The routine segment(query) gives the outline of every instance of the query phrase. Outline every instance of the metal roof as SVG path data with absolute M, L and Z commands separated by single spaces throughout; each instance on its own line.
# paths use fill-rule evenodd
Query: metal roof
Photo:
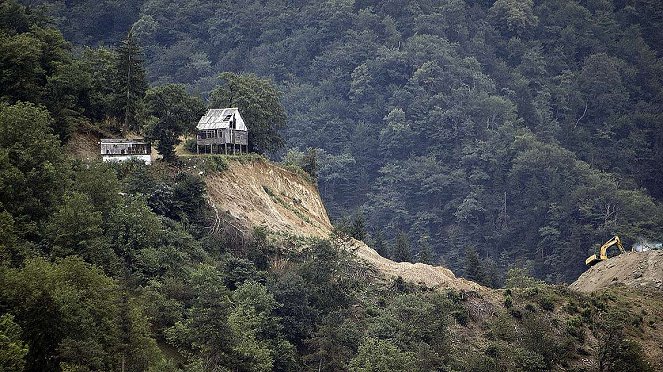
M 237 126 L 236 130 L 247 130 L 237 108 L 225 108 L 221 109 L 211 109 L 200 119 L 196 128 L 199 130 L 218 129 L 226 129 L 230 127 L 231 120 L 235 117 Z

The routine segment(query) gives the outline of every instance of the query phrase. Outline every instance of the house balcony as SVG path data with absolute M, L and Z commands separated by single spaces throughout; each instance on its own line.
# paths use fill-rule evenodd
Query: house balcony
M 200 146 L 205 146 L 214 144 L 217 145 L 221 145 L 225 144 L 225 142 L 223 138 L 204 138 L 206 139 L 197 138 L 197 144 Z

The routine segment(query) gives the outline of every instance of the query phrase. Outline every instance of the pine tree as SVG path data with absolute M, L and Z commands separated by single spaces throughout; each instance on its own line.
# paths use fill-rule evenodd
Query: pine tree
M 432 264 L 433 262 L 433 253 L 432 248 L 430 244 L 427 239 L 423 238 L 425 239 L 421 239 L 419 246 L 418 258 L 417 261 L 423 263 L 428 264 Z
M 137 117 L 141 102 L 148 87 L 145 72 L 143 65 L 143 53 L 134 36 L 131 29 L 126 37 L 122 42 L 117 52 L 116 68 L 117 74 L 116 101 L 115 108 L 117 117 L 122 119 L 124 124 L 125 129 L 137 130 L 140 126 Z
M 377 230 L 373 236 L 372 247 L 377 253 L 383 257 L 387 258 L 391 257 L 385 244 L 383 235 L 381 230 Z
M 356 239 L 361 241 L 365 240 L 366 236 L 366 232 L 364 218 L 363 214 L 361 210 L 357 210 L 353 218 L 350 228 L 350 233 L 349 235 Z
M 393 260 L 397 262 L 410 262 L 412 258 L 410 248 L 408 243 L 407 238 L 404 233 L 400 232 L 396 238 L 395 244 L 393 252 Z
M 465 278 L 471 280 L 478 282 L 482 282 L 484 278 L 483 268 L 481 266 L 480 260 L 478 255 L 475 249 L 471 248 L 466 248 L 465 267 Z

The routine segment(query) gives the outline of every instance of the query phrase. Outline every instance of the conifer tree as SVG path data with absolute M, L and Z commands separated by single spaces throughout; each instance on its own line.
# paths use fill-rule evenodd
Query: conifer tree
M 426 238 L 420 240 L 419 247 L 418 257 L 417 261 L 423 263 L 428 264 L 432 264 L 433 262 L 433 255 L 432 248 L 430 244 Z
M 374 234 L 372 238 L 372 247 L 376 252 L 382 256 L 382 257 L 389 258 L 390 255 L 384 241 L 384 238 L 381 230 L 377 230 Z
M 139 129 L 140 125 L 137 118 L 140 105 L 148 87 L 145 72 L 143 65 L 143 53 L 131 29 L 126 37 L 122 42 L 117 52 L 116 68 L 117 74 L 116 101 L 115 108 L 117 117 L 122 119 L 126 129 L 135 130 Z
M 465 278 L 475 281 L 479 282 L 483 282 L 484 276 L 483 269 L 480 262 L 479 257 L 475 249 L 471 248 L 466 248 L 465 265 Z
M 350 233 L 349 235 L 356 239 L 361 241 L 365 240 L 366 236 L 365 222 L 363 214 L 361 210 L 357 210 L 352 220 L 350 228 Z
M 397 262 L 411 262 L 412 256 L 408 242 L 405 234 L 401 232 L 396 238 L 393 253 L 392 259 Z

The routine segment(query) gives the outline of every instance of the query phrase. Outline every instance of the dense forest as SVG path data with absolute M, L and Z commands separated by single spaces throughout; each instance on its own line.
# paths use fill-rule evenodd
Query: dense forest
M 447 1 L 265 1 L 20 1 L 0 1 L 0 371 L 316 371 L 547 370 L 579 368 L 587 362 L 601 370 L 644 371 L 651 369 L 642 346 L 629 335 L 643 336 L 657 322 L 656 310 L 626 311 L 642 304 L 618 292 L 588 296 L 544 284 L 530 275 L 553 282 L 572 281 L 583 268 L 583 260 L 594 246 L 617 232 L 628 242 L 662 236 L 661 44 L 663 6 L 658 1 Z M 507 287 L 492 299 L 456 291 L 432 291 L 398 279 L 381 283 L 350 254 L 326 240 L 275 240 L 265 229 L 256 229 L 243 239 L 209 228 L 212 217 L 202 177 L 179 162 L 173 148 L 207 107 L 230 103 L 251 107 L 252 150 L 295 164 L 314 176 L 338 227 L 337 236 L 350 235 L 367 240 L 383 253 L 398 260 L 443 261 L 460 273 L 488 285 Z M 164 159 L 149 167 L 136 163 L 109 164 L 72 157 L 67 148 L 80 132 L 101 136 L 139 133 L 154 141 Z M 223 172 L 229 159 L 213 156 L 210 161 L 189 159 L 208 172 Z M 288 266 L 274 268 L 275 257 L 287 258 Z
M 499 284 L 507 268 L 515 262 L 550 282 L 570 282 L 584 270 L 583 258 L 616 233 L 630 245 L 641 239 L 661 239 L 663 184 L 663 70 L 662 55 L 663 5 L 657 0 L 517 1 L 506 0 L 390 1 L 177 1 L 155 0 L 70 2 L 25 0 L 32 8 L 43 5 L 76 49 L 114 47 L 132 30 L 145 55 L 145 70 L 150 84 L 182 83 L 189 91 L 207 98 L 219 83 L 219 72 L 251 73 L 272 79 L 281 91 L 287 117 L 284 148 L 271 156 L 298 155 L 312 150 L 317 157 L 319 186 L 331 215 L 342 224 L 354 218 L 366 219 L 372 244 L 385 242 L 387 255 L 401 233 L 415 254 L 431 246 L 435 259 L 462 273 L 468 256 L 478 255 L 483 265 L 480 281 Z

